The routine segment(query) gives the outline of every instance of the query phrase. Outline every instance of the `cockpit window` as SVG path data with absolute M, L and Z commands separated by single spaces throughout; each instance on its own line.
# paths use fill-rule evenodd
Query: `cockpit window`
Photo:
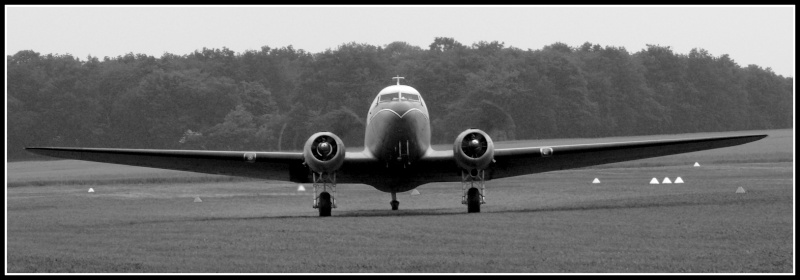
M 392 93 L 390 94 L 386 94 L 380 95 L 379 102 L 387 102 L 395 100 L 395 102 L 398 98 L 398 96 L 396 93 Z
M 402 92 L 401 99 L 401 100 L 412 101 L 420 102 L 419 101 L 419 96 L 415 94 L 403 93 Z
M 378 102 L 380 103 L 382 102 L 399 101 L 397 100 L 403 101 L 420 102 L 420 98 L 419 95 L 415 94 L 407 93 L 390 93 L 386 94 L 380 95 Z

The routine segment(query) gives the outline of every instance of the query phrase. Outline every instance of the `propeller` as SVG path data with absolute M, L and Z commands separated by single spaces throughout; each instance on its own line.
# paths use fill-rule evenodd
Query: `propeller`
M 337 148 L 335 142 L 329 142 L 330 138 L 325 136 L 317 137 L 312 144 L 311 150 L 314 157 L 321 161 L 325 161 L 329 160 L 335 156 Z
M 468 156 L 472 158 L 478 158 L 483 155 L 486 151 L 488 145 L 486 139 L 479 133 L 471 133 L 464 137 L 461 144 L 461 148 L 464 153 Z

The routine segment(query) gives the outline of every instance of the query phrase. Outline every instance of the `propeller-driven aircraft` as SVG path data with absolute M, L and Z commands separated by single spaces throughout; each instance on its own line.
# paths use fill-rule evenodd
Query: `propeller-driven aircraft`
M 430 144 L 431 132 L 429 113 L 425 101 L 417 90 L 409 86 L 400 84 L 401 77 L 395 77 L 397 84 L 388 86 L 379 92 L 371 104 L 367 117 L 364 147 L 363 151 L 347 152 L 341 138 L 330 132 L 318 132 L 309 137 L 302 152 L 226 151 L 43 147 L 25 148 L 31 152 L 49 156 L 82 160 L 225 175 L 239 176 L 313 184 L 314 193 L 313 208 L 318 209 L 320 216 L 330 216 L 332 208 L 336 208 L 336 185 L 340 183 L 357 183 L 370 185 L 381 191 L 391 193 L 392 199 L 390 203 L 392 210 L 399 210 L 396 193 L 411 190 L 423 184 L 434 182 L 462 182 L 461 202 L 466 205 L 469 213 L 480 212 L 481 204 L 486 204 L 485 189 L 487 180 L 683 153 L 733 146 L 759 140 L 768 135 L 746 135 L 722 137 L 656 140 L 496 149 L 490 136 L 482 130 L 471 128 L 464 131 L 455 138 L 452 150 L 434 150 Z

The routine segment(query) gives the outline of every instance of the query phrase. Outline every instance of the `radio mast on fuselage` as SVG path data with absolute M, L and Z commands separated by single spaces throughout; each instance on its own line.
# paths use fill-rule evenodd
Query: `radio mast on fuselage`
M 404 79 L 404 77 L 400 77 L 399 75 L 397 76 L 392 78 L 392 79 L 396 79 L 397 81 L 397 85 L 400 85 L 400 80 L 403 79 Z

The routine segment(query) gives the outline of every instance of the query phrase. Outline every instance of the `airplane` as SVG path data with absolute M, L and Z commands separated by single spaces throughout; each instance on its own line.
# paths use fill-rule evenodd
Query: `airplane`
M 434 150 L 430 144 L 431 132 L 429 112 L 422 96 L 414 87 L 399 84 L 402 77 L 397 76 L 397 83 L 381 90 L 371 103 L 367 117 L 363 151 L 347 152 L 341 138 L 330 132 L 317 132 L 307 139 L 301 152 L 226 151 L 53 147 L 33 147 L 24 149 L 34 153 L 54 157 L 148 167 L 313 184 L 314 197 L 312 207 L 319 210 L 319 216 L 331 216 L 332 208 L 336 208 L 336 185 L 340 183 L 369 185 L 381 191 L 391 193 L 391 210 L 399 210 L 396 193 L 412 190 L 421 185 L 434 182 L 462 182 L 461 203 L 466 204 L 468 213 L 479 213 L 482 204 L 486 203 L 485 184 L 488 180 L 683 153 L 740 145 L 764 138 L 768 135 L 741 135 L 737 136 L 655 140 L 495 149 L 491 137 L 482 130 L 474 128 L 466 129 L 456 137 L 451 150 Z

